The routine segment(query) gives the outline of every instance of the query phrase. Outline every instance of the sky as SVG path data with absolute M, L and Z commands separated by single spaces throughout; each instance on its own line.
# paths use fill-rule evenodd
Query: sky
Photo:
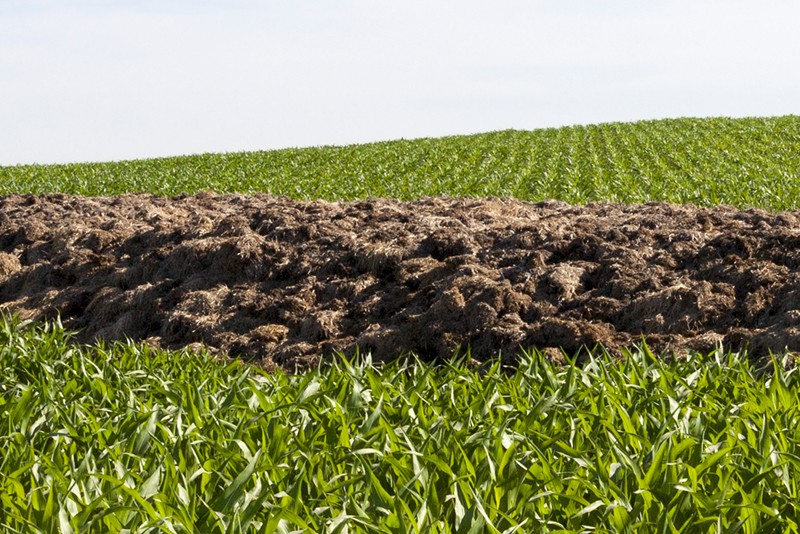
M 0 0 L 0 166 L 120 160 L 215 152 L 234 152 L 467 134 L 508 129 L 533 129 L 568 125 L 681 117 L 800 115 L 800 3 L 795 0 L 325 0 Z

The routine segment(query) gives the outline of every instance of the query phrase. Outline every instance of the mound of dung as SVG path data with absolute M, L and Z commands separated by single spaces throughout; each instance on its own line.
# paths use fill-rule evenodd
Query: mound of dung
M 200 343 L 270 367 L 296 368 L 311 365 L 337 351 L 352 353 L 359 347 L 381 361 L 411 351 L 426 359 L 449 358 L 459 346 L 471 348 L 473 359 L 484 360 L 501 353 L 510 358 L 523 347 L 574 352 L 600 343 L 613 350 L 646 339 L 652 348 L 711 350 L 718 341 L 735 350 L 747 347 L 756 355 L 800 348 L 800 221 L 797 214 L 664 204 L 629 205 L 598 203 L 578 207 L 551 200 L 537 204 L 508 199 L 425 198 L 411 203 L 377 198 L 358 202 L 301 202 L 282 197 L 202 194 L 169 198 L 140 194 L 101 198 L 50 195 L 0 196 L 0 309 L 31 319 L 53 318 L 59 312 L 66 327 L 80 330 L 78 341 L 135 339 L 171 349 Z

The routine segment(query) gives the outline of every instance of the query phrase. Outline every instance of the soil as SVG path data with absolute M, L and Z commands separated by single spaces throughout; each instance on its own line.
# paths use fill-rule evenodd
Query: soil
M 203 194 L 168 197 L 139 194 L 90 198 L 57 194 L 0 196 L 0 310 L 36 320 L 60 317 L 66 328 L 79 330 L 77 342 L 134 340 L 169 349 L 206 346 L 272 369 L 279 367 L 292 371 L 312 366 L 340 351 L 350 356 L 357 348 L 381 362 L 411 351 L 426 360 L 446 359 L 468 348 L 477 363 L 501 356 L 511 362 L 524 349 L 536 348 L 556 358 L 561 349 L 572 354 L 601 344 L 614 353 L 645 339 L 653 351 L 713 350 L 718 343 L 731 350 L 748 349 L 753 357 L 800 348 L 800 214 L 661 203 L 634 205 L 597 203 L 577 207 L 556 201 L 532 203 L 511 199 L 425 198 L 411 202 L 374 198 L 355 202 L 295 201 L 285 197 Z

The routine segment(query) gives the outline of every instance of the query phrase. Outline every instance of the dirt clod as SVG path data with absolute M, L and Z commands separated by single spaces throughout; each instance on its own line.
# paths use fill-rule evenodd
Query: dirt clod
M 268 367 L 303 368 L 338 352 L 371 351 L 377 361 L 410 351 L 428 360 L 450 358 L 456 350 L 470 348 L 475 365 L 501 354 L 512 361 L 522 348 L 538 348 L 551 358 L 602 344 L 613 352 L 646 338 L 653 350 L 711 350 L 718 342 L 733 350 L 748 348 L 755 357 L 785 350 L 800 351 L 800 222 L 798 214 L 652 203 L 637 205 L 597 203 L 577 207 L 551 200 L 537 204 L 510 199 L 423 198 L 412 203 L 373 198 L 357 202 L 294 201 L 285 197 L 203 194 L 168 198 L 142 194 L 88 198 L 63 195 L 0 195 L 0 309 L 34 319 L 60 317 L 67 328 L 80 329 L 78 341 L 134 339 L 169 348 L 205 345 Z

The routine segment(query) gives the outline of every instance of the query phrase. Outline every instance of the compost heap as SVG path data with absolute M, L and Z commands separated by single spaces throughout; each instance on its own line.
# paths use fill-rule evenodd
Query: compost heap
M 718 343 L 731 350 L 749 349 L 751 356 L 800 349 L 800 228 L 799 214 L 660 203 L 633 205 L 603 203 L 575 206 L 556 201 L 533 203 L 512 199 L 426 198 L 411 202 L 374 198 L 353 202 L 300 201 L 265 195 L 221 195 L 205 192 L 169 198 L 144 194 L 91 198 L 58 194 L 0 196 L 0 310 L 40 321 L 60 316 L 65 327 L 78 331 L 77 342 L 135 340 L 170 349 L 203 346 L 271 368 L 303 369 L 340 353 L 369 352 L 380 362 L 411 351 L 425 360 L 450 359 L 459 348 L 479 362 L 502 356 L 512 361 L 524 349 L 536 348 L 554 357 L 561 349 L 574 354 L 601 344 L 614 353 L 645 340 L 654 351 L 713 350 Z

